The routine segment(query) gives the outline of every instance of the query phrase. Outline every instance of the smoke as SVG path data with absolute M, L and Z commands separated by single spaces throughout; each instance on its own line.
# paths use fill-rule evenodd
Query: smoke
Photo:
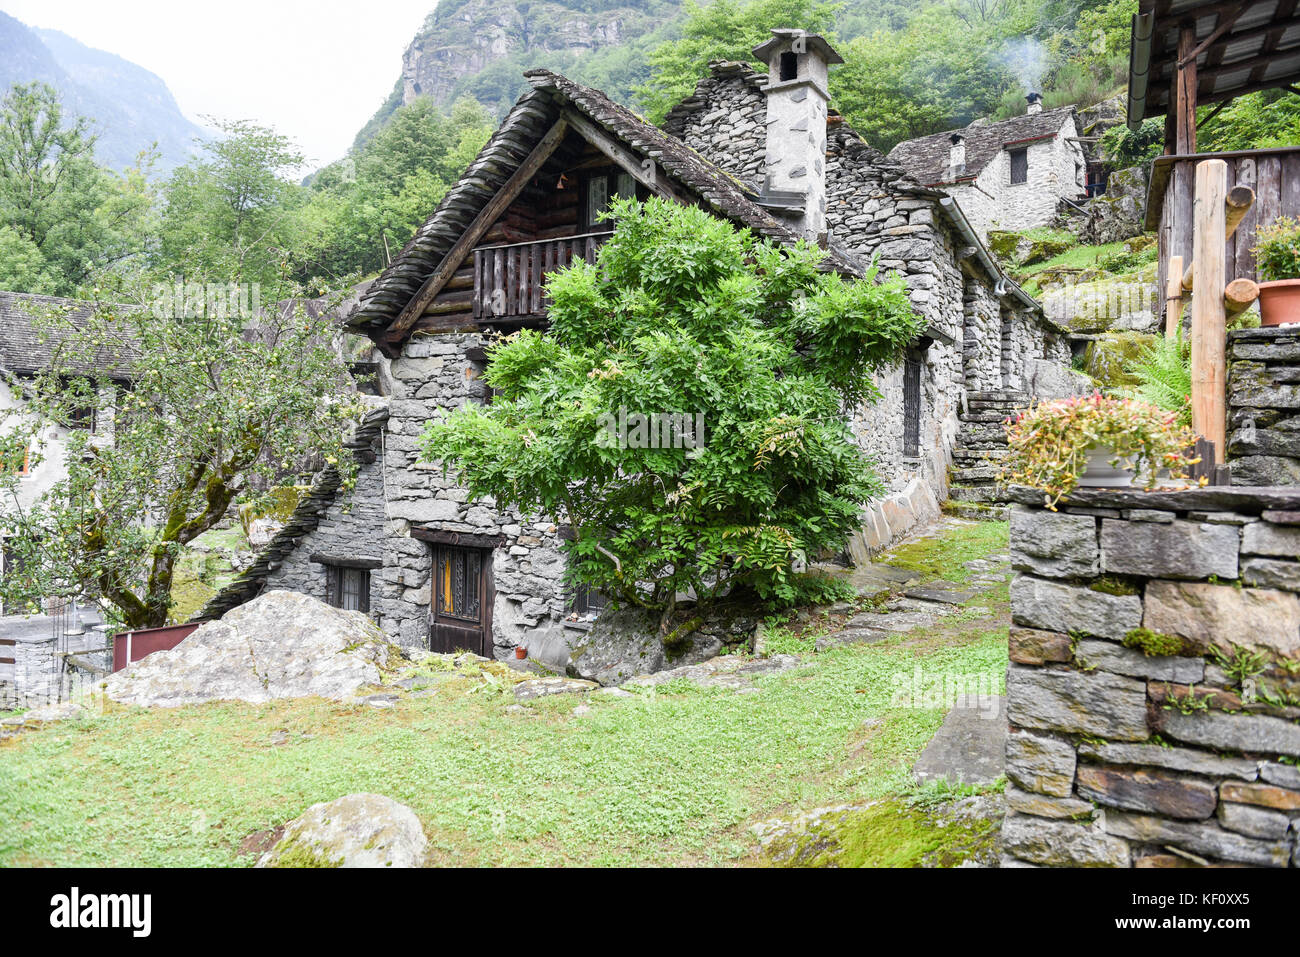
M 1041 92 L 1041 86 L 1047 63 L 1047 52 L 1042 43 L 1032 37 L 1025 36 L 1008 40 L 1003 44 L 998 61 L 1018 78 L 1023 92 Z

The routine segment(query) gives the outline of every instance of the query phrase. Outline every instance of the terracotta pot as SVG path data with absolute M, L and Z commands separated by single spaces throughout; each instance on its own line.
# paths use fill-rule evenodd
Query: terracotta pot
M 517 646 L 515 649 L 515 657 L 521 660 L 527 658 L 527 649 L 521 646 Z
M 1300 278 L 1259 283 L 1259 298 L 1262 326 L 1272 326 L 1300 322 Z

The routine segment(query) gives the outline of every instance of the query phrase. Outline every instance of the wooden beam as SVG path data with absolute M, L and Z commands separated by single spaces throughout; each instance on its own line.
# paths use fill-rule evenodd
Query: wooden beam
M 562 117 L 578 132 L 602 153 L 652 192 L 685 205 L 693 205 L 692 201 L 673 184 L 650 157 L 643 158 L 625 147 L 604 129 L 573 109 L 566 109 Z
M 466 256 L 556 150 L 569 128 L 562 117 L 546 133 L 502 187 L 487 203 L 444 257 L 441 263 L 422 285 L 383 335 L 387 342 L 396 342 L 404 337 L 446 283 L 458 269 Z
M 1193 58 L 1184 65 L 1176 68 L 1173 79 L 1173 110 L 1175 117 L 1175 148 L 1177 153 L 1196 153 L 1196 116 L 1198 79 L 1196 62 Z M 1180 25 L 1178 52 L 1180 62 L 1184 61 L 1195 47 L 1195 24 L 1190 22 Z
M 1182 52 L 1180 39 L 1180 55 L 1177 65 L 1179 69 L 1193 61 L 1232 27 L 1249 4 L 1243 2 L 1234 8 L 1220 13 L 1214 30 L 1191 50 L 1186 53 Z
M 1193 251 L 1194 287 L 1202 292 L 1193 295 L 1191 311 L 1191 361 L 1193 430 L 1214 444 L 1217 457 L 1222 460 L 1226 448 L 1226 314 L 1223 298 L 1219 291 L 1225 288 L 1226 255 L 1224 238 L 1227 183 L 1227 164 L 1221 160 L 1206 160 L 1196 166 L 1193 223 Z
M 1237 278 L 1227 284 L 1224 294 L 1224 309 L 1227 317 L 1235 316 L 1246 310 L 1258 299 L 1259 293 L 1258 283 L 1248 278 Z
M 1255 202 L 1255 194 L 1253 188 L 1243 185 L 1238 185 L 1229 190 L 1224 202 L 1225 242 L 1230 239 Z M 1182 272 L 1181 285 L 1182 289 L 1189 292 L 1194 290 L 1194 261 Z M 1178 274 L 1171 265 L 1170 276 Z M 1181 267 L 1181 257 L 1173 257 L 1178 259 L 1180 269 Z

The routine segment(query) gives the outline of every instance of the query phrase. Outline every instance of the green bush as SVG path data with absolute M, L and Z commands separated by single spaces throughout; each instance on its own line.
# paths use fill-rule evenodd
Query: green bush
M 1259 278 L 1264 281 L 1273 281 L 1300 278 L 1300 222 L 1290 217 L 1280 217 L 1268 226 L 1258 231 L 1255 252 Z

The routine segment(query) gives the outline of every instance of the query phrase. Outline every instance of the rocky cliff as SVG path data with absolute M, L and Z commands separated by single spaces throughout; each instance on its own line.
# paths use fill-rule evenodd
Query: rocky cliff
M 390 97 L 357 139 L 364 140 L 397 108 L 423 95 L 446 107 L 461 96 L 470 96 L 502 115 L 526 85 L 521 73 L 532 66 L 544 66 L 601 83 L 612 93 L 627 92 L 647 77 L 644 55 L 652 43 L 666 36 L 664 30 L 680 11 L 680 0 L 541 0 L 537 2 L 507 3 L 502 0 L 441 0 L 404 53 L 400 77 Z

